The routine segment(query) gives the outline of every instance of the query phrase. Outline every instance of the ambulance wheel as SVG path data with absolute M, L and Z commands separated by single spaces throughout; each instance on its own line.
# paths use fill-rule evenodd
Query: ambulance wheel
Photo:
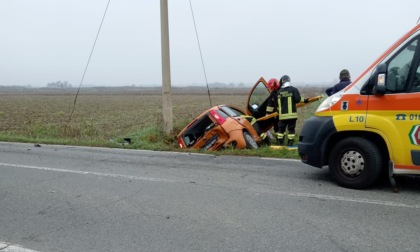
M 243 136 L 245 140 L 246 144 L 246 148 L 249 149 L 257 149 L 258 147 L 257 143 L 254 140 L 251 135 L 247 132 L 243 132 Z
M 349 137 L 338 142 L 333 148 L 329 157 L 329 170 L 335 182 L 344 187 L 356 189 L 362 189 L 370 187 L 377 181 L 381 174 L 382 164 L 381 152 L 377 146 L 370 141 L 360 137 Z

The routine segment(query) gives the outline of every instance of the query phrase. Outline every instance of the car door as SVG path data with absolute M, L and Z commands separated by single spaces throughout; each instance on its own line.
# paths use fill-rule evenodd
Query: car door
M 381 95 L 369 95 L 368 102 L 365 126 L 377 130 L 386 137 L 391 147 L 391 159 L 394 163 L 395 173 L 403 173 L 416 171 L 420 172 L 420 67 L 420 45 L 419 47 L 420 36 L 418 31 L 418 35 L 409 40 L 397 50 L 397 52 L 386 60 L 385 94 Z M 363 116 L 357 119 L 363 121 Z
M 277 112 L 271 114 L 267 116 L 266 109 L 269 97 L 271 93 L 267 86 L 267 83 L 262 76 L 254 85 L 251 89 L 248 97 L 246 113 L 252 116 L 258 120 L 258 124 L 260 128 L 263 132 L 270 130 L 274 125 L 276 121 L 275 117 L 277 116 Z
M 248 115 L 250 115 L 258 119 L 266 115 L 266 110 L 268 99 L 270 92 L 267 86 L 267 83 L 263 77 L 261 77 L 254 85 L 251 89 L 251 90 L 248 96 L 247 107 L 246 111 Z

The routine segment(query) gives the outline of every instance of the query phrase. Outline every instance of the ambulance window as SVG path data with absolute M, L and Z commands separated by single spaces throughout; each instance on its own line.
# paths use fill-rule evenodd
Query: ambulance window
M 420 92 L 420 60 L 419 63 L 417 67 L 413 82 L 412 88 L 412 92 Z
M 397 54 L 392 58 L 388 65 L 388 73 L 386 86 L 388 91 L 395 93 L 399 92 L 403 92 L 406 90 L 408 77 L 410 68 L 413 60 L 417 45 L 417 39 L 415 39 L 406 46 Z

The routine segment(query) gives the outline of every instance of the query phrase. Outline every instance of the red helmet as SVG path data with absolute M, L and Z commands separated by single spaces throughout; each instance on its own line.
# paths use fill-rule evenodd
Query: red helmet
M 268 88 L 275 91 L 279 89 L 280 87 L 280 85 L 277 79 L 275 78 L 273 78 L 269 80 L 268 83 Z

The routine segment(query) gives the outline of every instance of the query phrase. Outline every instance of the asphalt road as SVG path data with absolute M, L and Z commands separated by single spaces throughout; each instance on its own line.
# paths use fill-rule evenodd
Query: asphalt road
M 250 157 L 206 155 L 182 153 L 43 145 L 39 147 L 29 144 L 0 143 L 0 244 L 7 244 L 41 252 L 72 251 L 288 251 L 418 251 L 420 246 L 419 234 L 420 230 L 420 180 L 416 178 L 397 179 L 401 189 L 399 193 L 393 193 L 389 184 L 383 183 L 369 190 L 360 191 L 342 188 L 331 182 L 327 169 L 315 169 L 295 160 L 269 159 Z

